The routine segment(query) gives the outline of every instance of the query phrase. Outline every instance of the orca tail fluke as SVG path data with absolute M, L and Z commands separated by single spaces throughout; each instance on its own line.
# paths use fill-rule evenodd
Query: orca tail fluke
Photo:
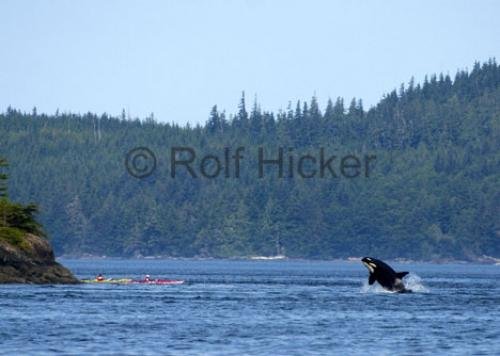
M 397 278 L 400 278 L 401 279 L 409 273 L 410 272 L 404 271 L 406 272 L 397 272 L 396 274 Z

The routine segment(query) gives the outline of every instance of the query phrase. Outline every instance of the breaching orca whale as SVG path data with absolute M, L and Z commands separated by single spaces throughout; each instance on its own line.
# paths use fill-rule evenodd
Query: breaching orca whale
M 369 285 L 371 285 L 376 281 L 383 287 L 387 290 L 397 292 L 404 293 L 411 292 L 411 290 L 405 288 L 402 278 L 410 272 L 396 272 L 388 265 L 382 261 L 374 258 L 369 257 L 365 257 L 360 260 L 370 272 L 369 279 Z

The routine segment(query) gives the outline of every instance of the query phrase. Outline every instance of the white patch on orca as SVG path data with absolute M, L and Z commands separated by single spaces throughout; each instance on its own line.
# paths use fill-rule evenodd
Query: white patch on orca
M 363 262 L 363 263 L 367 269 L 371 272 L 369 273 L 373 273 L 374 272 L 374 268 L 371 263 L 369 263 Z

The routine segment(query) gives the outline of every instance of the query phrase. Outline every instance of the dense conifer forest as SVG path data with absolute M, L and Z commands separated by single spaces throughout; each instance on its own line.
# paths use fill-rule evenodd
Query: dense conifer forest
M 3 171 L 8 165 L 5 159 L 0 158 L 0 242 L 5 241 L 12 246 L 16 246 L 22 249 L 28 250 L 29 248 L 24 238 L 27 233 L 43 236 L 45 235 L 39 223 L 35 220 L 35 216 L 38 212 L 38 208 L 35 204 L 31 203 L 24 205 L 10 201 L 7 194 L 8 190 L 7 181 L 9 176 Z
M 427 260 L 441 258 L 474 259 L 483 255 L 500 257 L 500 67 L 493 59 L 483 64 L 476 63 L 471 71 L 460 71 L 455 75 L 433 75 L 420 83 L 410 82 L 384 96 L 377 105 L 366 110 L 360 100 L 331 100 L 321 109 L 316 98 L 288 105 L 288 109 L 278 112 L 263 112 L 257 103 L 247 103 L 242 95 L 238 111 L 232 116 L 213 107 L 204 125 L 188 126 L 156 122 L 153 116 L 142 120 L 127 117 L 125 112 L 120 116 L 55 112 L 51 115 L 21 112 L 10 107 L 0 115 L 0 157 L 10 164 L 1 171 L 9 175 L 9 197 L 24 204 L 34 201 L 39 204 L 40 218 L 57 254 L 122 256 L 237 257 L 283 253 L 290 257 L 325 258 L 371 255 L 387 258 L 401 257 Z M 189 147 L 198 155 L 192 165 L 199 173 L 202 156 L 216 155 L 224 165 L 227 147 L 231 167 L 214 178 L 199 175 L 194 179 L 184 165 L 177 167 L 176 177 L 172 178 L 171 161 L 173 147 Z M 125 166 L 127 152 L 142 145 L 156 155 L 156 170 L 142 179 L 131 176 Z M 298 174 L 298 160 L 305 155 L 311 156 L 302 168 L 309 173 L 318 167 L 322 150 L 327 157 L 336 156 L 331 170 L 309 179 Z M 259 178 L 259 149 L 270 159 L 278 159 L 281 147 L 283 155 L 283 174 L 280 178 L 277 165 L 268 164 Z M 234 155 L 238 147 L 243 147 L 239 178 L 235 176 Z M 352 156 L 359 157 L 362 172 L 353 178 L 348 176 L 357 168 Z M 205 169 L 212 174 L 217 169 L 215 159 L 207 159 Z M 346 174 L 342 174 L 342 157 L 352 157 Z M 366 175 L 364 157 L 373 157 Z M 290 156 L 294 161 L 290 175 Z

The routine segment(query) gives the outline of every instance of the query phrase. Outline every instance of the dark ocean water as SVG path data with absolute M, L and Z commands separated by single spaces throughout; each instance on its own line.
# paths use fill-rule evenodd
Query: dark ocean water
M 112 285 L 41 286 L 0 285 L 0 354 L 17 355 L 46 354 L 100 354 L 115 355 L 137 354 L 210 355 L 417 355 L 500 355 L 500 266 L 460 264 L 393 264 L 396 270 L 408 270 L 412 272 L 406 283 L 417 292 L 410 294 L 392 294 L 375 287 L 367 287 L 367 270 L 358 262 L 262 261 L 127 260 L 62 260 L 79 278 L 92 278 L 98 273 L 105 273 L 107 277 L 128 277 L 139 278 L 146 274 L 156 277 L 185 279 L 188 283 L 180 286 Z

